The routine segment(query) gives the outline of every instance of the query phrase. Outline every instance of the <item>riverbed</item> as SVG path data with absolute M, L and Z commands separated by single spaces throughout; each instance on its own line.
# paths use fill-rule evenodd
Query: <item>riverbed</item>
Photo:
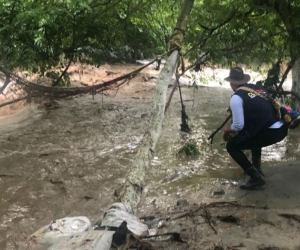
M 68 216 L 85 215 L 94 223 L 101 218 L 106 209 L 112 204 L 114 191 L 123 183 L 133 161 L 141 139 L 147 127 L 152 109 L 152 95 L 155 88 L 155 81 L 146 81 L 142 82 L 133 82 L 129 87 L 119 91 L 115 97 L 111 91 L 104 95 L 99 94 L 94 97 L 88 95 L 54 101 L 46 104 L 31 104 L 13 115 L 0 118 L 0 138 L 1 142 L 0 157 L 0 219 L 0 249 L 40 249 L 40 246 L 32 246 L 27 237 L 53 220 Z M 183 98 L 191 129 L 190 135 L 180 131 L 181 117 L 181 104 L 178 91 L 174 95 L 169 109 L 166 115 L 162 133 L 146 178 L 146 187 L 139 210 L 138 215 L 145 215 L 174 206 L 178 200 L 185 199 L 192 203 L 206 203 L 217 197 L 213 194 L 221 189 L 226 193 L 218 199 L 237 200 L 235 191 L 239 182 L 243 177 L 243 172 L 231 159 L 226 151 L 221 132 L 217 133 L 211 145 L 207 138 L 226 119 L 229 99 L 232 93 L 228 86 L 201 86 L 197 88 L 185 86 L 182 90 Z M 263 150 L 263 168 L 270 172 L 274 165 L 300 161 L 300 134 L 296 131 L 292 131 L 284 141 Z M 201 154 L 195 158 L 178 157 L 177 152 L 188 140 L 195 140 Z

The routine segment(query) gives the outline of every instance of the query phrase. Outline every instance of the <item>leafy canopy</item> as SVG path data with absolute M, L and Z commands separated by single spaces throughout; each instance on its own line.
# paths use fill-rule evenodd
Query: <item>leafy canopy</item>
M 84 51 L 99 55 L 101 63 L 105 58 L 105 52 L 111 52 L 119 50 L 125 47 L 125 52 L 135 59 L 143 52 L 146 57 L 152 57 L 167 50 L 169 38 L 172 33 L 181 5 L 181 1 L 172 0 L 30 0 L 2 0 L 3 4 L 0 7 L 0 54 L 2 62 L 10 69 L 21 68 L 26 69 L 43 74 L 60 63 L 65 67 L 64 63 L 81 59 Z M 197 0 L 190 18 L 188 31 L 181 51 L 191 62 L 195 62 L 199 66 L 207 64 L 238 64 L 257 65 L 275 63 L 279 59 L 283 61 L 299 54 L 295 48 L 299 48 L 300 36 L 299 28 L 300 18 L 298 14 L 300 9 L 299 1 L 295 0 L 289 1 L 274 0 L 270 1 L 262 0 L 223 0 Z

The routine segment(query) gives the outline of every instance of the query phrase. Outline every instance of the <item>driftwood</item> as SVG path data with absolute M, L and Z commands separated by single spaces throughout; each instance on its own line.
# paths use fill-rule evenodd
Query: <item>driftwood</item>
M 212 220 L 212 216 L 209 210 L 209 208 L 216 207 L 240 207 L 244 208 L 263 209 L 268 209 L 268 207 L 264 206 L 256 206 L 242 205 L 234 201 L 230 202 L 224 201 L 220 201 L 222 202 L 214 202 L 207 204 L 203 204 L 199 205 L 196 209 L 186 212 L 185 212 L 180 215 L 173 217 L 166 218 L 166 221 L 177 220 L 186 217 L 194 216 L 195 215 L 201 211 L 204 213 L 200 214 L 210 226 L 215 233 L 216 234 L 218 234 L 217 229 L 216 229 Z M 229 218 L 228 215 L 227 218 Z

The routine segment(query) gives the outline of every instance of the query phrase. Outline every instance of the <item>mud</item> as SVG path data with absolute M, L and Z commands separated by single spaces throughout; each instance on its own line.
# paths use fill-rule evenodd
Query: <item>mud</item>
M 0 119 L 1 144 L 0 155 L 0 249 L 43 249 L 28 240 L 28 236 L 54 219 L 69 216 L 85 215 L 94 223 L 101 218 L 104 212 L 113 201 L 114 190 L 123 183 L 147 125 L 152 106 L 152 97 L 156 79 L 148 76 L 157 74 L 153 69 L 147 69 L 122 89 L 108 92 L 103 95 L 77 97 L 51 103 L 28 106 L 11 116 L 5 116 Z M 226 111 L 231 93 L 229 87 L 216 84 L 212 87 L 201 86 L 197 89 L 185 87 L 182 88 L 187 113 L 192 131 L 190 135 L 180 132 L 181 116 L 181 106 L 178 92 L 175 93 L 165 119 L 164 128 L 147 175 L 145 192 L 137 214 L 141 217 L 152 215 L 156 218 L 152 225 L 158 233 L 171 232 L 180 233 L 183 243 L 159 238 L 149 241 L 163 249 L 223 249 L 272 249 L 300 249 L 300 240 L 299 236 L 300 222 L 295 217 L 286 218 L 279 214 L 300 215 L 299 206 L 300 183 L 297 179 L 300 175 L 299 162 L 300 157 L 299 142 L 299 130 L 291 131 L 289 135 L 283 142 L 267 148 L 263 152 L 263 166 L 268 182 L 265 189 L 250 192 L 239 190 L 238 185 L 243 178 L 242 170 L 231 160 L 227 153 L 220 132 L 215 137 L 212 146 L 206 139 L 227 117 Z M 196 139 L 201 155 L 197 158 L 178 158 L 175 153 L 189 139 Z M 243 206 L 221 204 L 217 207 L 209 207 L 191 213 L 201 205 L 219 201 L 237 202 Z M 238 219 L 238 223 L 222 222 L 221 217 L 230 215 Z M 165 218 L 184 211 L 190 214 L 175 220 Z M 129 71 L 124 65 L 108 69 L 115 72 Z

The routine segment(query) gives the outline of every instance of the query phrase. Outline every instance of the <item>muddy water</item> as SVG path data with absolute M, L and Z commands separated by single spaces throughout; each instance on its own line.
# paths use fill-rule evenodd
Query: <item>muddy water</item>
M 12 117 L 6 117 L 0 120 L 0 137 L 1 141 L 0 156 L 0 249 L 38 249 L 27 242 L 26 237 L 54 219 L 69 216 L 85 215 L 93 222 L 97 221 L 112 202 L 114 190 L 124 182 L 124 178 L 132 163 L 138 146 L 149 120 L 152 104 L 151 98 L 138 99 L 122 96 L 112 98 L 96 96 L 94 101 L 89 95 L 59 102 L 47 111 L 35 106 L 30 106 Z M 193 132 L 189 137 L 196 140 L 201 152 L 197 159 L 176 158 L 176 152 L 188 138 L 185 133 L 180 133 L 181 115 L 179 97 L 175 95 L 167 115 L 164 129 L 147 176 L 145 194 L 141 205 L 140 214 L 151 213 L 175 204 L 178 199 L 185 199 L 199 203 L 206 197 L 211 197 L 214 190 L 226 185 L 234 187 L 243 174 L 240 168 L 228 157 L 220 133 L 216 135 L 211 146 L 206 139 L 227 117 L 226 111 L 231 91 L 226 88 L 214 88 L 202 87 L 196 90 L 184 88 L 183 93 L 187 113 L 190 118 L 189 124 Z M 283 142 L 265 149 L 263 153 L 264 167 L 270 167 L 280 161 L 292 161 L 300 159 L 299 147 L 300 135 L 293 131 Z

